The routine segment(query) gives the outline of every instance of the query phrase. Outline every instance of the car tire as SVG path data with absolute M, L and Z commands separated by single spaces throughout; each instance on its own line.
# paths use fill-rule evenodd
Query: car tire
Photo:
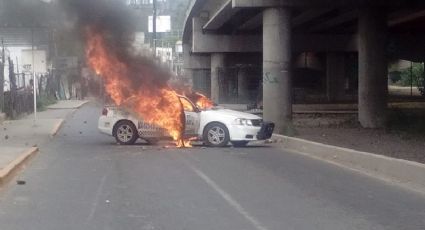
M 231 142 L 234 147 L 244 147 L 250 142 L 248 141 L 233 141 Z
M 114 130 L 114 135 L 117 142 L 118 143 L 122 145 L 130 145 L 134 144 L 137 140 L 139 136 L 137 130 L 135 126 L 131 121 L 125 120 L 117 123 Z
M 203 139 L 205 144 L 211 147 L 223 147 L 227 145 L 230 139 L 229 131 L 228 130 L 226 126 L 220 123 L 211 123 L 205 127 L 203 134 Z

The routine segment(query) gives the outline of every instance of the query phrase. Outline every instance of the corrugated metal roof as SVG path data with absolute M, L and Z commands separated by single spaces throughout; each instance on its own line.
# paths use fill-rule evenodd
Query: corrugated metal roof
M 45 45 L 49 45 L 49 38 L 50 30 L 47 28 L 36 28 L 32 29 L 30 28 L 4 27 L 0 27 L 0 40 L 3 39 L 5 46 L 30 46 L 33 40 L 35 46 Z

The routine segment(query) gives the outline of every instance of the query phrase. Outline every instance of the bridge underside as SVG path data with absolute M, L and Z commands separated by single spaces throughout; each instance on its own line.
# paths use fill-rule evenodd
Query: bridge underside
M 262 91 L 262 95 L 251 95 L 251 100 L 261 101 L 263 107 L 264 119 L 275 121 L 280 132 L 284 132 L 290 126 L 292 117 L 292 103 L 302 97 L 298 92 L 298 87 L 310 87 L 323 89 L 325 102 L 357 101 L 359 105 L 359 120 L 363 127 L 372 128 L 383 127 L 386 121 L 388 64 L 395 60 L 402 59 L 425 62 L 425 5 L 421 1 L 381 0 L 347 0 L 343 1 L 325 0 L 318 1 L 306 0 L 225 0 L 217 1 L 199 0 L 193 2 L 193 7 L 187 18 L 184 35 L 185 68 L 195 81 L 200 70 L 209 71 L 209 81 L 208 90 L 217 102 L 233 96 L 247 96 L 250 91 Z M 230 86 L 221 86 L 230 82 Z

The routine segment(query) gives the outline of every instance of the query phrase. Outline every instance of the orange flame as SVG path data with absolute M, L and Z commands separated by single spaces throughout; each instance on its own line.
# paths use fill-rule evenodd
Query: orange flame
M 196 104 L 199 108 L 204 109 L 208 109 L 213 107 L 214 105 L 213 101 L 212 101 L 204 95 L 200 93 L 195 93 L 198 98 L 196 101 Z
M 112 49 L 108 49 L 108 44 L 106 40 L 106 35 L 92 27 L 86 27 L 86 56 L 88 65 L 103 79 L 105 89 L 115 104 L 131 111 L 135 113 L 146 122 L 164 128 L 176 142 L 177 147 L 192 147 L 191 142 L 197 138 L 183 139 L 184 128 L 184 108 L 190 108 L 192 105 L 187 105 L 185 100 L 180 100 L 178 94 L 170 85 L 162 83 L 156 79 L 159 75 L 164 74 L 151 65 L 142 62 L 138 63 L 133 60 L 126 60 L 122 58 L 117 50 Z M 204 95 L 188 89 L 179 92 L 189 97 L 200 109 L 208 109 L 214 106 L 214 103 Z M 143 80 L 142 83 L 135 81 L 134 78 Z
M 197 107 L 203 110 L 212 108 L 214 106 L 214 102 L 211 100 L 206 96 L 198 92 L 194 92 L 192 88 L 190 86 L 183 84 L 180 82 L 172 82 L 173 86 L 173 90 L 174 89 L 180 94 L 185 96 L 191 100 Z
M 154 71 L 148 69 L 143 73 L 134 73 L 128 62 L 122 60 L 116 52 L 111 52 L 107 47 L 107 43 L 103 34 L 90 27 L 86 31 L 87 40 L 86 53 L 87 61 L 90 67 L 103 79 L 106 91 L 110 96 L 116 105 L 126 108 L 134 112 L 142 118 L 145 122 L 154 124 L 165 129 L 173 139 L 179 143 L 184 143 L 182 139 L 182 135 L 184 131 L 184 118 L 183 109 L 177 94 L 169 85 L 164 84 L 159 87 L 150 81 L 148 80 L 139 86 L 135 86 L 135 82 L 130 77 L 139 74 L 152 75 Z M 141 78 L 147 76 L 137 76 Z M 153 78 L 157 76 L 149 76 Z

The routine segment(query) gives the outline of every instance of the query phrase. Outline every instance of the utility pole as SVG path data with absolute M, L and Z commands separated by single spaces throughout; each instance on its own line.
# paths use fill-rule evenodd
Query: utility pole
M 0 110 L 1 112 L 5 112 L 4 109 L 4 101 L 5 103 L 4 96 L 4 75 L 5 59 L 5 55 L 4 44 L 3 37 L 1 41 L 2 45 L 2 58 L 0 66 Z
M 413 94 L 413 63 L 411 60 L 410 71 L 410 94 L 412 95 L 410 95 L 412 98 Z
M 9 55 L 8 59 L 9 67 L 9 73 L 10 91 L 10 99 L 9 103 L 10 107 L 10 113 L 12 118 L 16 118 L 17 113 L 16 112 L 16 104 L 17 86 L 16 76 L 14 70 L 14 64 L 12 60 Z
M 37 118 L 37 79 L 35 73 L 35 69 L 34 52 L 34 30 L 35 29 L 31 28 L 31 32 L 32 48 L 32 66 L 33 88 L 33 92 L 34 114 L 34 125 L 36 124 Z
M 156 35 L 157 35 L 156 32 L 157 30 L 156 29 L 157 25 L 156 27 L 157 21 L 157 0 L 153 0 L 153 20 L 152 18 L 153 22 L 153 43 L 154 57 L 156 57 L 156 38 L 157 40 Z
M 14 57 L 16 58 L 16 63 L 17 75 L 18 87 L 21 87 L 22 84 L 19 83 L 22 82 L 22 79 L 20 79 L 19 66 L 18 57 Z M 25 83 L 23 83 L 23 87 L 25 87 Z

